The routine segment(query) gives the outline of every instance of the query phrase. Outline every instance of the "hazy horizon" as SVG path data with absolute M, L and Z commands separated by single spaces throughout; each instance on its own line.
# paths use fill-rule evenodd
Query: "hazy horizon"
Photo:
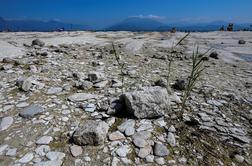
M 111 0 L 107 1 L 99 0 L 71 0 L 52 1 L 46 0 L 38 2 L 39 1 L 25 0 L 2 0 L 0 8 L 0 17 L 11 20 L 18 20 L 22 19 L 46 21 L 51 20 L 56 20 L 61 22 L 79 24 L 91 25 L 94 27 L 105 27 L 116 23 L 130 17 L 151 18 L 167 24 L 168 23 L 186 22 L 193 23 L 200 23 L 216 21 L 221 21 L 241 23 L 252 23 L 252 18 L 251 9 L 252 5 L 252 1 L 248 0 L 238 1 L 240 0 L 194 0 L 193 2 L 186 0 L 178 0 L 174 1 L 168 0 L 129 0 L 121 1 Z

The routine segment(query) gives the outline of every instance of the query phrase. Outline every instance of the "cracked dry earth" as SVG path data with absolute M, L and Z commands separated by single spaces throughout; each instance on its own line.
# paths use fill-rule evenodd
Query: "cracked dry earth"
M 13 165 L 34 165 L 39 166 L 56 165 L 97 166 L 110 165 L 114 166 L 125 165 L 232 165 L 252 165 L 251 143 L 252 129 L 252 36 L 252 32 L 226 32 L 192 33 L 173 52 L 174 60 L 171 66 L 170 93 L 166 91 L 167 59 L 171 54 L 171 46 L 186 34 L 182 33 L 163 33 L 101 32 L 54 32 L 50 33 L 1 33 L 0 38 L 0 131 L 0 165 L 6 166 Z M 212 47 L 212 51 L 207 54 L 204 63 L 205 69 L 186 104 L 186 110 L 181 111 L 181 102 L 184 89 L 177 85 L 187 78 L 191 69 L 191 55 L 195 44 L 199 45 L 201 53 Z M 121 62 L 125 63 L 123 70 L 124 83 L 122 83 L 122 75 L 112 49 L 112 42 L 114 43 Z M 245 40 L 246 44 L 238 44 L 238 40 Z M 216 52 L 218 56 L 209 56 L 211 52 Z M 125 94 L 122 95 L 122 84 Z

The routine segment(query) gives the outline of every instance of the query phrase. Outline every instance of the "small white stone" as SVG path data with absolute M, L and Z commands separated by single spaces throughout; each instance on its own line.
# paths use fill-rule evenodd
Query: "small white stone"
M 41 137 L 38 141 L 37 139 L 36 144 L 41 145 L 47 145 L 54 139 L 50 136 L 45 136 Z
M 81 155 L 83 150 L 82 151 L 82 147 L 75 145 L 74 145 L 70 147 L 70 151 L 73 156 L 76 157 L 80 155 Z
M 30 162 L 33 158 L 34 157 L 33 153 L 29 152 L 31 153 L 28 153 L 22 157 L 19 161 L 19 162 L 24 164 Z
M 6 156 L 11 156 L 12 157 L 16 156 L 17 150 L 17 148 L 11 148 L 13 149 L 8 149 L 7 154 L 6 152 Z
M 13 121 L 13 117 L 8 116 L 10 117 L 5 117 L 0 120 L 0 131 L 6 130 L 7 129 L 12 125 L 14 120 Z
M 57 152 L 51 151 L 53 152 L 48 152 L 46 155 L 46 157 L 50 160 L 54 161 L 58 160 L 62 160 L 65 156 L 65 154 L 61 152 Z
M 84 160 L 87 162 L 90 162 L 91 160 L 91 158 L 87 156 L 85 158 L 84 156 Z

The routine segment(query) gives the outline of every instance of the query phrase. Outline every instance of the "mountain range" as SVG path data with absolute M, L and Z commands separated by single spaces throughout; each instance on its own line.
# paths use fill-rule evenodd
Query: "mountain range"
M 167 24 L 155 19 L 147 18 L 131 17 L 124 20 L 120 22 L 105 28 L 95 28 L 91 26 L 76 24 L 65 23 L 58 21 L 49 21 L 27 20 L 6 20 L 0 17 L 0 31 L 8 30 L 13 31 L 55 31 L 59 29 L 70 30 L 90 30 L 113 31 L 168 31 L 175 27 L 179 31 L 214 31 L 219 30 L 223 25 L 226 29 L 228 22 L 222 21 L 217 21 L 205 23 L 201 23 L 181 22 Z M 243 29 L 252 30 L 252 24 L 248 23 L 238 24 L 234 23 L 234 30 L 241 30 Z
M 51 20 L 53 21 L 48 21 L 30 20 L 6 20 L 0 17 L 0 31 L 8 30 L 13 31 L 43 31 L 41 32 L 48 31 L 56 31 L 56 30 L 64 28 L 64 30 L 90 30 L 91 28 L 90 26 L 77 24 L 62 23 L 62 22 Z

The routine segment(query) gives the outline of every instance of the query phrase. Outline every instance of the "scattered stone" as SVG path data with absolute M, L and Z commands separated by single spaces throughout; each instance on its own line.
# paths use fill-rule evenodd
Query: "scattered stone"
M 239 163 L 243 163 L 244 161 L 244 157 L 240 155 L 236 154 L 234 157 L 237 162 Z
M 148 163 L 153 163 L 154 161 L 154 155 L 149 155 L 145 158 Z
M 64 90 L 60 87 L 50 87 L 52 88 L 48 89 L 47 94 L 50 95 L 54 95 L 59 93 L 63 91 Z
M 10 148 L 12 149 L 8 149 L 7 153 L 6 151 L 6 156 L 8 156 L 15 157 L 17 153 L 17 148 Z
M 13 121 L 13 117 L 9 116 L 10 117 L 5 117 L 1 119 L 0 120 L 0 131 L 3 131 L 7 129 L 12 125 L 14 120 Z
M 155 143 L 154 148 L 154 155 L 161 157 L 165 157 L 165 156 L 169 155 L 169 151 L 166 146 L 160 143 Z
M 53 138 L 50 136 L 41 136 L 43 137 L 39 138 L 40 139 L 36 141 L 36 144 L 41 145 L 48 145 L 52 140 L 53 142 Z
M 47 145 L 42 145 L 40 146 L 35 149 L 35 153 L 40 156 L 44 156 L 50 151 L 50 147 Z
M 120 157 L 126 157 L 127 155 L 130 151 L 130 147 L 127 145 L 123 145 L 116 150 L 116 154 Z
M 185 90 L 187 82 L 185 81 L 187 80 L 179 79 L 177 80 L 176 80 L 175 84 L 173 86 L 174 89 L 179 90 Z
M 167 80 L 163 78 L 161 78 L 155 82 L 154 85 L 157 86 L 158 86 L 166 88 L 167 86 Z
M 93 113 L 96 109 L 96 108 L 95 104 L 90 103 L 85 105 L 84 106 L 84 110 L 87 112 Z
M 64 159 L 65 158 L 65 154 L 61 152 L 50 151 L 52 152 L 48 152 L 46 155 L 47 158 L 52 161 L 59 161 Z
M 140 148 L 140 149 L 137 155 L 139 156 L 137 157 L 143 158 L 147 157 L 152 151 L 152 147 L 150 146 L 146 146 L 142 148 Z
M 107 86 L 105 85 L 107 85 L 109 81 L 108 80 L 104 80 L 104 81 L 99 82 L 95 84 L 94 85 L 95 88 L 103 88 Z
M 26 78 L 21 78 L 23 77 L 20 78 L 16 81 L 16 85 L 22 90 L 26 92 L 27 92 L 31 89 L 32 85 L 33 78 L 32 77 Z
M 32 166 L 61 166 L 62 165 L 62 161 L 60 160 L 56 160 L 58 161 L 45 161 L 36 163 Z
M 172 132 L 168 132 L 167 141 L 172 147 L 176 146 L 176 140 L 174 134 Z
M 116 131 L 110 134 L 109 135 L 109 140 L 113 141 L 122 140 L 120 139 L 125 139 L 124 135 L 119 131 Z
M 69 100 L 73 102 L 80 102 L 85 101 L 91 99 L 96 99 L 99 97 L 97 95 L 85 93 L 76 93 L 76 94 L 69 96 L 68 99 Z
M 244 40 L 240 40 L 239 39 L 238 44 L 246 44 L 246 41 Z
M 125 108 L 128 114 L 131 114 L 138 118 L 142 119 L 145 118 L 156 118 L 160 117 L 164 115 L 164 111 L 168 109 L 169 103 L 169 99 L 167 91 L 165 88 L 157 87 L 150 87 L 148 88 L 144 88 L 144 90 L 140 91 L 135 91 L 126 93 L 120 96 L 120 101 L 125 104 Z
M 2 155 L 4 151 L 8 148 L 8 145 L 0 145 L 0 155 Z
M 161 157 L 157 158 L 155 158 L 155 162 L 160 165 L 164 165 L 165 163 L 165 159 Z
M 214 52 L 213 52 L 208 56 L 214 59 L 219 59 L 218 54 L 216 51 Z
M 43 113 L 45 111 L 43 107 L 39 105 L 31 105 L 25 108 L 24 109 L 23 111 L 19 113 L 20 116 L 24 118 L 32 118 L 36 115 Z
M 139 137 L 135 137 L 134 139 L 133 137 L 133 142 L 136 147 L 142 148 L 148 145 L 148 142 L 144 139 Z
M 19 158 L 19 162 L 24 164 L 30 162 L 33 158 L 34 157 L 33 153 L 29 153 L 25 154 L 20 160 Z
M 173 133 L 177 131 L 176 130 L 174 126 L 172 124 L 169 129 L 168 130 L 168 131 Z
M 97 121 L 89 120 L 82 124 L 81 125 L 79 128 L 77 128 L 72 137 L 75 144 L 80 145 L 99 145 L 103 144 L 104 141 L 108 132 L 109 127 L 108 124 L 102 121 Z
M 105 74 L 100 72 L 93 71 L 89 73 L 88 76 L 88 80 L 94 83 L 96 83 L 104 80 L 105 78 Z
M 42 47 L 45 46 L 45 43 L 39 39 L 36 39 L 32 41 L 32 46 L 38 46 Z
M 83 150 L 82 151 L 82 147 L 75 145 L 74 145 L 70 147 L 70 151 L 74 158 L 75 157 L 80 156 L 81 155 Z

